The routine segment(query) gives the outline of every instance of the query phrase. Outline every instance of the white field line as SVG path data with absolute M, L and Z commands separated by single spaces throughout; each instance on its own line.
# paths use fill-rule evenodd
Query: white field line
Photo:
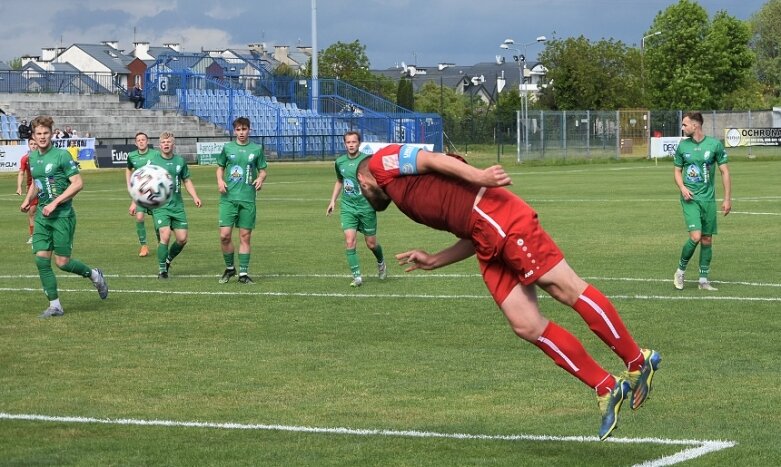
M 259 296 L 282 297 L 323 298 L 351 298 L 355 299 L 364 298 L 426 299 L 455 300 L 492 299 L 489 294 L 452 294 L 448 295 L 434 294 L 398 294 L 366 293 L 308 292 L 240 291 L 235 289 L 222 291 L 187 291 L 165 290 L 135 289 L 118 289 L 112 288 L 109 293 L 116 294 L 125 294 L 201 296 Z M 715 295 L 685 296 L 639 295 L 609 295 L 609 299 L 620 300 L 659 300 L 682 301 L 733 301 L 756 302 L 781 302 L 781 297 L 713 296 Z M 0 292 L 30 292 L 41 293 L 41 288 L 12 288 L 2 287 Z M 59 292 L 80 293 L 94 293 L 94 289 L 75 289 L 59 288 Z M 542 299 L 550 299 L 548 295 L 541 295 Z
M 469 278 L 481 278 L 479 273 L 423 273 L 417 273 L 393 275 L 393 279 L 438 279 Z M 252 274 L 259 279 L 278 278 L 353 278 L 348 274 L 324 274 L 310 273 L 306 274 L 284 273 L 270 273 L 266 274 Z M 584 276 L 583 279 L 589 281 L 643 282 L 654 283 L 665 283 L 672 281 L 670 279 L 652 278 L 640 278 L 618 277 Z M 781 283 L 750 282 L 742 281 L 710 281 L 714 284 L 735 285 L 758 287 L 781 287 Z M 128 278 L 140 279 L 141 278 L 154 279 L 158 276 L 151 274 L 112 274 L 104 273 L 106 278 L 117 278 L 121 279 Z M 38 274 L 0 274 L 0 279 L 38 279 Z M 175 278 L 218 278 L 221 274 L 177 274 Z M 84 279 L 80 276 L 62 273 L 57 275 L 57 279 Z M 691 280 L 686 283 L 696 284 L 697 280 Z
M 65 416 L 53 416 L 29 414 L 12 414 L 0 412 L 0 419 L 62 423 L 103 424 L 108 425 L 172 427 L 219 429 L 228 430 L 256 430 L 358 436 L 379 436 L 421 438 L 435 438 L 464 440 L 560 442 L 600 443 L 599 437 L 575 436 L 513 435 L 495 435 L 433 432 L 411 430 L 357 429 L 342 427 L 318 427 L 266 424 L 253 424 L 160 420 L 124 419 L 106 419 L 87 417 Z M 730 441 L 696 440 L 680 440 L 657 438 L 610 438 L 604 442 L 631 444 L 681 445 L 690 447 L 675 454 L 637 464 L 637 466 L 652 467 L 673 465 L 700 457 L 717 451 L 734 447 L 737 443 Z

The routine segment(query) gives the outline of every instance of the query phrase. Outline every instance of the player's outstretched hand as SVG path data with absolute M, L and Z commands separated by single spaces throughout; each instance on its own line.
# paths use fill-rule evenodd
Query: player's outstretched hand
M 510 177 L 500 165 L 494 165 L 483 170 L 483 179 L 482 186 L 491 187 L 498 187 L 511 185 L 512 181 Z
M 433 269 L 433 256 L 422 250 L 416 249 L 394 255 L 399 265 L 406 266 L 405 272 L 410 272 L 418 269 L 429 270 Z

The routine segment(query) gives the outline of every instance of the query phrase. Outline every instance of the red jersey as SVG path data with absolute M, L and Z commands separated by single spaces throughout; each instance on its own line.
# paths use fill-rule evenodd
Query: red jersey
M 433 228 L 450 232 L 463 239 L 471 239 L 481 268 L 486 285 L 497 303 L 501 305 L 515 285 L 519 283 L 526 285 L 533 283 L 563 259 L 563 254 L 541 226 L 536 212 L 519 197 L 505 188 L 490 188 L 473 185 L 463 181 L 436 173 L 417 175 L 416 156 L 406 157 L 411 151 L 398 145 L 390 145 L 376 152 L 369 163 L 369 169 L 380 186 L 402 212 L 413 220 Z
M 471 238 L 473 206 L 480 187 L 444 175 L 432 173 L 420 175 L 407 175 L 416 173 L 417 167 L 405 169 L 403 162 L 400 169 L 399 156 L 402 146 L 393 144 L 378 150 L 369 162 L 369 168 L 379 185 L 403 213 L 415 221 L 433 228 L 450 232 L 461 238 Z
M 20 171 L 24 171 L 26 175 L 26 184 L 28 188 L 31 186 L 33 180 L 29 164 L 29 152 L 21 158 L 20 163 Z

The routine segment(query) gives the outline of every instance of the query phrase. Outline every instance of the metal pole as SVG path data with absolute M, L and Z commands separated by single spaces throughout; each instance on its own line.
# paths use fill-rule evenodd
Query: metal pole
M 317 6 L 317 0 L 311 0 L 312 40 L 312 106 L 311 108 L 318 114 L 320 110 L 319 105 L 319 84 L 318 77 L 319 73 L 318 62 L 317 26 L 316 16 Z
M 521 112 L 517 110 L 516 115 L 516 124 L 517 128 L 516 135 L 516 143 L 517 159 L 517 163 L 521 163 L 521 127 L 520 129 L 521 121 Z

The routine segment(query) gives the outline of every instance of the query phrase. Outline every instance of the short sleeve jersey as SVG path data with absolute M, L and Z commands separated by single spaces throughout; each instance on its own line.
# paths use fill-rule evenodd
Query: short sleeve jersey
M 184 209 L 183 199 L 181 192 L 183 181 L 190 178 L 189 170 L 185 160 L 182 156 L 175 154 L 169 159 L 164 157 L 161 153 L 156 153 L 149 157 L 149 164 L 159 166 L 165 169 L 171 176 L 174 182 L 174 193 L 170 201 L 165 205 L 157 209 Z
M 682 168 L 682 176 L 685 187 L 689 189 L 697 200 L 715 200 L 715 192 L 714 181 L 716 165 L 726 164 L 728 157 L 721 142 L 715 138 L 708 136 L 698 143 L 691 138 L 680 140 L 674 156 L 674 166 Z
M 132 171 L 136 170 L 145 165 L 149 164 L 149 158 L 156 154 L 160 155 L 159 150 L 155 149 L 147 149 L 146 153 L 141 153 L 137 150 L 132 151 L 128 154 L 127 163 L 127 168 Z
M 52 146 L 44 155 L 36 151 L 31 152 L 29 156 L 30 171 L 38 192 L 38 208 L 39 212 L 67 189 L 71 184 L 70 177 L 79 174 L 78 166 L 66 150 Z M 47 218 L 51 219 L 74 216 L 71 199 L 59 204 Z
M 357 168 L 359 163 L 371 155 L 359 152 L 357 156 L 353 158 L 346 154 L 339 156 L 335 161 L 334 167 L 337 179 L 342 183 L 341 202 L 341 207 L 342 211 L 347 211 L 360 212 L 373 209 L 369 202 L 362 194 L 357 177 Z
M 225 169 L 223 179 L 227 186 L 226 193 L 220 194 L 222 198 L 232 201 L 249 202 L 255 202 L 257 194 L 254 183 L 258 176 L 259 171 L 267 168 L 267 163 L 263 149 L 260 145 L 251 142 L 245 145 L 238 144 L 235 140 L 225 144 L 221 152 L 217 157 L 217 164 Z
M 472 230 L 472 212 L 476 197 L 481 187 L 450 177 L 435 173 L 416 175 L 417 171 L 414 160 L 405 160 L 404 145 L 389 145 L 375 152 L 369 163 L 369 169 L 379 184 L 400 210 L 413 220 L 424 225 L 440 230 L 448 231 L 460 238 L 471 238 Z
M 20 171 L 25 174 L 26 181 L 26 185 L 28 188 L 31 186 L 33 179 L 30 171 L 29 158 L 29 152 L 21 158 L 20 163 Z

